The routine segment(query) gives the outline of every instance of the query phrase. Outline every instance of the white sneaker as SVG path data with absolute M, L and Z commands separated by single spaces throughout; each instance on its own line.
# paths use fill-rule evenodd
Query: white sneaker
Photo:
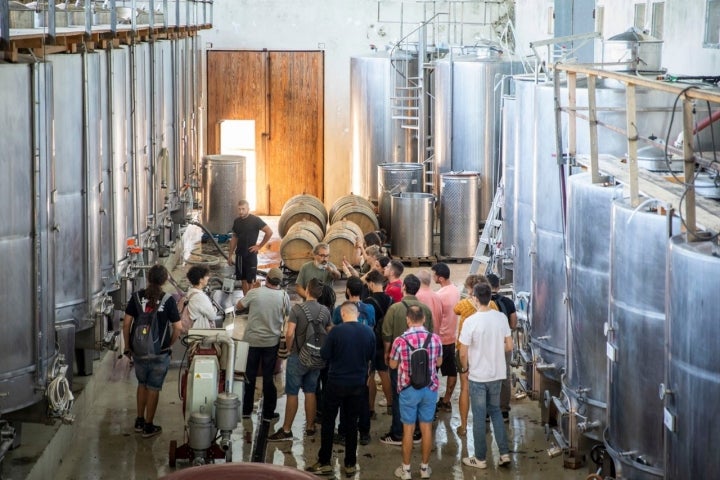
M 502 454 L 500 457 L 498 466 L 509 466 L 511 462 L 511 459 L 509 454 Z
M 424 479 L 428 479 L 430 478 L 432 473 L 432 469 L 428 466 L 426 467 L 421 467 L 420 470 L 420 478 Z
M 462 461 L 464 465 L 480 469 L 485 469 L 487 468 L 487 464 L 486 460 L 480 460 L 473 456 L 474 457 L 466 457 L 462 459 Z
M 411 480 L 411 475 L 410 470 L 405 470 L 402 465 L 397 468 L 396 469 L 394 473 L 396 477 L 400 478 L 402 480 Z

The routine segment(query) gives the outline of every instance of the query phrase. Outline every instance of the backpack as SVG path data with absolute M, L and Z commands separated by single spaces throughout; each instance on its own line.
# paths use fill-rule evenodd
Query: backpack
M 188 307 L 190 299 L 196 292 L 183 297 L 179 304 L 180 321 L 181 325 L 182 334 L 187 334 L 189 330 L 193 327 L 193 321 L 190 315 L 189 309 Z
M 432 335 L 429 331 L 422 346 L 414 349 L 405 336 L 399 337 L 404 340 L 410 350 L 409 361 L 409 369 L 410 385 L 416 389 L 421 389 L 426 387 L 432 383 L 432 377 L 430 367 L 428 347 L 432 339 Z
M 369 295 L 364 301 L 364 303 L 369 304 L 368 302 L 374 306 L 376 315 L 375 320 L 375 324 L 373 329 L 378 347 L 384 346 L 382 334 L 382 330 L 384 319 L 386 312 L 375 298 Z
M 308 326 L 305 335 L 305 343 L 299 348 L 298 356 L 301 364 L 306 367 L 312 369 L 321 369 L 325 367 L 325 363 L 320 354 L 320 350 L 325 343 L 327 336 L 327 330 L 322 326 L 323 322 L 328 320 L 327 308 L 321 307 L 318 318 L 313 318 L 304 302 L 300 307 L 304 313 L 308 322 Z
M 166 323 L 165 328 L 161 331 L 157 317 L 158 311 L 162 311 L 166 302 L 172 295 L 165 293 L 158 308 L 146 313 L 144 309 L 138 293 L 133 296 L 137 304 L 139 314 L 134 320 L 132 325 L 130 337 L 130 346 L 134 358 L 139 359 L 152 359 L 164 354 L 163 350 L 163 346 L 169 333 L 170 324 Z

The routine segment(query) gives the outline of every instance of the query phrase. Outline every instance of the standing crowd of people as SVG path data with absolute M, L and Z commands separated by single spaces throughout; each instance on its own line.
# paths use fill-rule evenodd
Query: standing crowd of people
M 346 261 L 339 267 L 330 262 L 330 245 L 321 242 L 313 248 L 313 259 L 302 266 L 296 280 L 296 291 L 302 302 L 292 306 L 283 286 L 283 271 L 272 267 L 262 287 L 256 282 L 258 250 L 271 238 L 272 230 L 259 217 L 249 214 L 247 202 L 241 200 L 233 227 L 228 264 L 235 267 L 236 279 L 241 281 L 244 295 L 235 308 L 249 312 L 243 340 L 249 343 L 242 417 L 249 418 L 253 410 L 257 372 L 262 371 L 262 418 L 267 421 L 279 418 L 276 389 L 273 379 L 283 335 L 289 352 L 285 372 L 286 405 L 282 425 L 267 438 L 272 442 L 293 440 L 292 428 L 299 406 L 299 391 L 304 390 L 305 436 L 314 436 L 316 422 L 321 424 L 321 445 L 316 462 L 306 468 L 317 475 L 332 475 L 332 444 L 343 443 L 346 449 L 342 464 L 344 473 L 351 476 L 357 468 L 357 446 L 371 443 L 370 424 L 376 417 L 377 375 L 392 419 L 387 433 L 378 440 L 384 444 L 401 446 L 401 463 L 394 473 L 399 479 L 410 479 L 413 444 L 420 443 L 419 477 L 431 477 L 432 423 L 440 413 L 453 411 L 453 394 L 460 379 L 458 436 L 467 436 L 468 414 L 473 411 L 474 454 L 462 460 L 465 466 L 487 469 L 486 417 L 491 423 L 500 454 L 499 466 L 511 464 L 505 424 L 510 410 L 510 357 L 513 347 L 511 332 L 516 327 L 517 317 L 513 301 L 499 294 L 498 276 L 469 275 L 464 281 L 465 296 L 451 280 L 449 265 L 440 262 L 405 276 L 403 263 L 383 255 L 378 245 L 365 248 L 360 241 L 364 262 L 359 271 Z M 169 277 L 164 267 L 156 266 L 148 272 L 148 287 L 137 292 L 128 304 L 124 324 L 125 354 L 135 357 L 138 382 L 136 430 L 146 437 L 157 435 L 162 429 L 153 423 L 159 392 L 168 369 L 169 349 L 181 334 L 179 309 L 173 298 L 163 294 L 162 287 Z M 157 311 L 157 317 L 170 333 L 158 348 L 158 354 L 143 359 L 133 351 L 134 323 Z M 207 267 L 192 267 L 187 275 L 192 285 L 188 296 L 191 319 L 199 325 L 210 325 L 214 309 L 205 295 L 199 295 L 210 279 Z M 347 278 L 344 301 L 337 307 L 333 282 L 344 273 Z M 445 392 L 440 393 L 440 376 L 445 377 Z

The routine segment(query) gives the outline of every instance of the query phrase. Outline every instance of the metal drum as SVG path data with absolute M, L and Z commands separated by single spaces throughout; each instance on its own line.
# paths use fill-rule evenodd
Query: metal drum
M 440 256 L 462 259 L 467 258 L 472 258 L 478 243 L 480 218 L 478 209 L 481 189 L 480 176 L 477 172 L 449 172 L 440 175 L 441 182 L 439 211 L 440 229 Z
M 515 208 L 514 204 L 516 187 L 514 179 L 520 140 L 518 133 L 519 117 L 517 113 L 517 102 L 515 96 L 505 95 L 503 99 L 502 112 L 502 141 L 501 160 L 503 181 L 501 186 L 503 189 L 502 220 L 503 218 L 502 233 L 505 246 L 506 256 L 503 262 L 503 273 L 501 277 L 505 279 L 505 283 L 513 282 L 514 274 L 507 271 L 514 269 L 513 263 L 512 248 L 506 248 L 512 246 L 514 238 Z
M 3 93 L 0 97 L 0 143 L 3 147 L 3 173 L 0 177 L 0 202 L 7 207 L 0 211 L 0 256 L 7 273 L 0 280 L 0 300 L 3 306 L 3 328 L 0 337 L 0 350 L 4 353 L 0 366 L 0 414 L 18 410 L 42 400 L 49 365 L 55 356 L 54 306 L 55 302 L 53 244 L 55 236 L 50 233 L 50 226 L 55 224 L 50 193 L 53 189 L 51 160 L 53 140 L 52 105 L 46 91 L 51 88 L 52 66 L 49 62 L 26 63 L 0 64 L 0 82 L 3 86 Z
M 563 409 L 567 417 L 567 424 L 559 420 L 564 438 L 577 450 L 583 451 L 576 434 L 581 433 L 596 442 L 601 442 L 606 420 L 607 384 L 606 354 L 604 330 L 608 317 L 608 300 L 610 257 L 611 212 L 613 196 L 623 193 L 611 182 L 593 184 L 589 172 L 569 177 L 568 226 L 567 240 L 568 248 L 567 262 L 569 269 L 570 314 L 568 318 L 568 333 L 567 370 L 563 380 Z
M 393 53 L 381 52 L 352 57 L 350 68 L 350 115 L 352 143 L 352 190 L 373 201 L 379 201 L 383 190 L 379 187 L 380 174 L 376 167 L 384 163 L 394 162 L 417 162 L 417 142 L 414 130 L 402 128 L 404 121 L 392 118 L 399 115 L 393 108 L 396 104 L 394 98 L 409 95 L 407 78 L 418 77 L 418 62 L 416 54 L 399 51 Z
M 392 224 L 391 196 L 398 193 L 407 192 L 423 192 L 423 179 L 424 169 L 422 164 L 416 163 L 384 163 L 377 166 L 378 174 L 379 209 L 381 227 L 385 229 L 389 238 L 391 238 Z
M 717 438 L 717 400 L 720 396 L 720 350 L 717 346 L 717 336 L 713 333 L 718 319 L 717 297 L 720 290 L 720 250 L 716 241 L 709 241 L 689 243 L 683 234 L 671 238 L 668 256 L 667 285 L 667 318 L 665 339 L 667 366 L 666 378 L 661 393 L 664 398 L 665 452 L 665 479 L 716 478 L 720 469 L 720 457 L 713 447 Z
M 664 477 L 663 426 L 662 402 L 656 393 L 665 376 L 665 352 L 664 348 L 666 287 L 665 277 L 668 239 L 672 231 L 679 231 L 679 219 L 657 213 L 656 202 L 643 201 L 640 208 L 633 208 L 626 201 L 616 200 L 613 204 L 612 219 L 608 333 L 607 342 L 609 382 L 608 386 L 606 448 L 614 461 L 617 477 L 644 480 L 656 480 Z M 638 368 L 643 365 L 653 366 L 642 370 L 642 374 L 638 376 Z
M 478 54 L 461 56 L 436 62 L 434 87 L 435 101 L 435 157 L 439 174 L 451 171 L 478 171 L 481 176 L 480 218 L 484 220 L 489 212 L 499 178 L 500 168 L 501 100 L 503 89 L 501 85 L 505 77 L 522 71 L 521 63 L 497 54 L 495 49 L 478 49 Z
M 428 257 L 432 255 L 434 208 L 435 198 L 433 194 L 406 192 L 391 195 L 392 229 L 395 234 L 393 238 L 391 252 L 396 256 L 410 258 Z
M 226 233 L 231 231 L 234 220 L 237 216 L 237 203 L 244 198 L 245 172 L 245 157 L 236 155 L 210 155 L 203 157 L 203 206 L 202 223 L 213 233 Z

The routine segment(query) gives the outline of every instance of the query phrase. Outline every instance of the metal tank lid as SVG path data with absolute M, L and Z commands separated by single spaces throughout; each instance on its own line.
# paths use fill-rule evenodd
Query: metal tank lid
M 635 27 L 632 27 L 627 30 L 611 37 L 606 41 L 629 42 L 655 42 L 662 43 L 662 41 L 646 33 Z

